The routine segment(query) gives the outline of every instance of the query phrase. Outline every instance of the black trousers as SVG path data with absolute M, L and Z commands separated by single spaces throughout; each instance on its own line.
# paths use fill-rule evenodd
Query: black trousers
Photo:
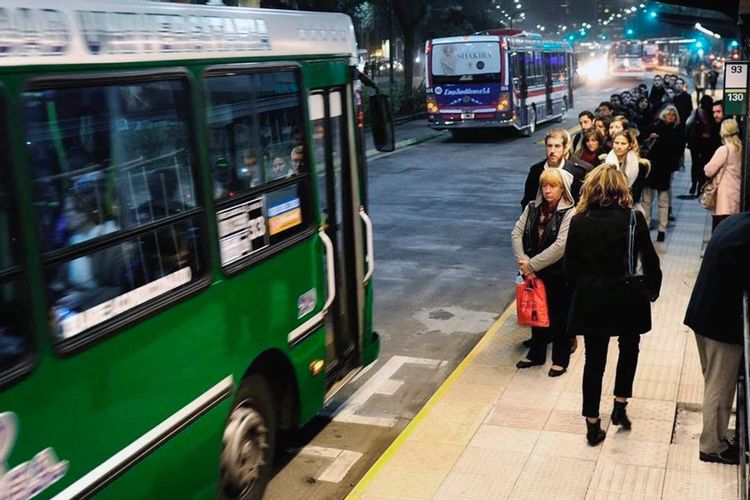
M 712 215 L 712 232 L 714 231 L 719 224 L 721 222 L 725 219 L 731 215 L 726 214 L 728 215 Z
M 555 276 L 542 279 L 546 290 L 548 310 L 550 318 L 550 326 L 546 328 L 532 327 L 531 345 L 527 356 L 529 360 L 540 363 L 546 362 L 548 340 L 552 338 L 552 363 L 567 368 L 570 358 L 570 337 L 566 330 L 571 297 L 564 280 L 563 276 Z
M 585 335 L 584 339 L 585 343 L 585 362 L 582 386 L 583 398 L 583 416 L 595 418 L 599 417 L 599 409 L 602 390 L 602 380 L 606 365 L 607 355 L 610 337 L 603 335 Z M 618 336 L 619 351 L 614 390 L 614 397 L 631 397 L 634 379 L 638 360 L 640 335 L 636 334 Z
M 693 151 L 691 148 L 691 178 L 692 186 L 695 186 L 698 190 L 706 182 L 707 178 L 704 172 L 704 168 L 709 159 L 707 159 L 705 153 L 698 151 Z

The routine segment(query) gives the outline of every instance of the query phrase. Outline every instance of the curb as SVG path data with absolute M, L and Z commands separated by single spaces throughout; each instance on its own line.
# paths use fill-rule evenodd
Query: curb
M 381 152 L 374 148 L 372 148 L 366 151 L 365 155 L 367 159 L 371 159 L 374 157 L 391 154 L 406 147 L 419 144 L 433 139 L 446 134 L 446 130 L 439 131 L 436 131 L 425 135 L 396 142 L 394 152 Z
M 502 327 L 515 312 L 515 298 L 512 298 L 494 323 L 482 336 L 477 343 L 467 355 L 441 384 L 418 412 L 394 440 L 369 468 L 345 498 L 345 500 L 359 500 L 374 480 L 379 471 L 388 463 L 396 452 L 402 447 L 404 443 L 422 422 L 459 378 L 498 333 Z

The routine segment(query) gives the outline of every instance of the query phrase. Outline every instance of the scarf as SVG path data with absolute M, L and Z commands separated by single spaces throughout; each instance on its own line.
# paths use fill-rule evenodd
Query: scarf
M 536 229 L 540 240 L 545 230 L 547 225 L 554 215 L 559 201 L 553 205 L 551 205 L 544 200 L 543 200 L 541 204 Z
M 638 157 L 633 150 L 629 150 L 622 165 L 621 165 L 613 148 L 608 154 L 605 160 L 605 163 L 617 165 L 619 169 L 625 176 L 627 181 L 628 187 L 631 187 L 636 180 L 639 174 Z
M 596 164 L 598 156 L 601 152 L 599 150 L 595 151 L 590 151 L 587 147 L 580 155 L 580 159 L 592 165 L 597 166 Z

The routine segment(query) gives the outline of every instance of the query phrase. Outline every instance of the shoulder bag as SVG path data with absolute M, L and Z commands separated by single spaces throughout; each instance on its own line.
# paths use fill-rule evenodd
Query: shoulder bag
M 635 242 L 636 220 L 635 211 L 631 209 L 629 217 L 628 234 L 627 267 L 626 274 L 620 279 L 626 294 L 629 298 L 638 302 L 653 302 L 657 297 L 652 297 L 646 282 L 646 276 L 637 270 L 637 253 L 635 247 Z
M 722 166 L 719 172 L 705 183 L 701 189 L 701 192 L 699 196 L 699 202 L 702 208 L 712 211 L 715 210 L 717 202 L 717 192 L 726 167 Z

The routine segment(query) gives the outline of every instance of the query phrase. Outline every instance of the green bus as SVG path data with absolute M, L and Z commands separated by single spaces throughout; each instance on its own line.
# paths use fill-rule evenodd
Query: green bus
M 372 327 L 372 226 L 366 212 L 366 170 L 362 132 L 362 82 L 354 64 L 357 52 L 351 21 L 346 15 L 140 2 L 0 0 L 0 305 L 0 498 L 113 498 L 260 498 L 270 477 L 277 429 L 300 427 L 312 418 L 341 384 L 378 356 L 379 340 Z M 377 95 L 371 104 L 377 148 L 393 150 L 393 130 L 386 98 Z

